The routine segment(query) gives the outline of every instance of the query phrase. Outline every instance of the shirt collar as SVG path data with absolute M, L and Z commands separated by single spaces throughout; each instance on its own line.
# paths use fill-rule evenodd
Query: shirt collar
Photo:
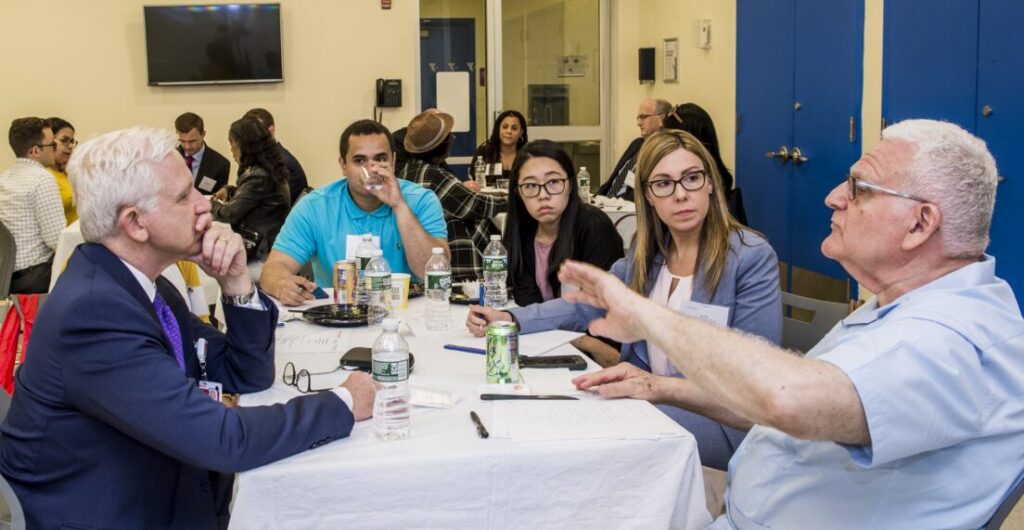
M 139 283 L 145 292 L 149 300 L 154 302 L 157 291 L 155 282 L 151 281 L 146 275 L 125 260 L 121 259 L 121 261 L 127 268 Z
M 36 167 L 41 169 L 45 169 L 45 166 L 33 159 L 21 157 L 15 160 L 15 165 L 27 166 L 32 167 Z
M 351 189 L 346 181 L 342 196 L 342 201 L 345 208 L 348 212 L 351 219 L 362 219 L 367 217 L 384 218 L 390 216 L 392 212 L 390 207 L 383 203 L 376 209 L 370 212 L 363 210 L 354 200 L 351 194 Z M 399 180 L 399 186 L 401 187 L 403 181 Z

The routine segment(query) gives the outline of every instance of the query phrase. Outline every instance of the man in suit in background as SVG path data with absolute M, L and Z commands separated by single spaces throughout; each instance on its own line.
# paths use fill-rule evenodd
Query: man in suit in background
M 0 471 L 19 496 L 29 528 L 215 528 L 228 522 L 215 516 L 218 487 L 211 472 L 232 473 L 251 469 L 349 435 L 355 421 L 370 417 L 374 394 L 372 381 L 366 374 L 352 373 L 341 387 L 292 399 L 284 404 L 257 408 L 229 407 L 214 397 L 217 382 L 225 393 L 256 392 L 269 388 L 275 379 L 274 332 L 278 313 L 274 305 L 250 280 L 241 238 L 225 225 L 212 225 L 209 202 L 193 188 L 191 176 L 175 150 L 175 138 L 168 130 L 136 128 L 104 134 L 79 146 L 67 167 L 76 194 L 85 244 L 78 246 L 40 313 L 26 359 L 16 377 L 17 392 L 0 431 Z M 176 289 L 159 274 L 165 267 L 189 257 L 220 283 L 229 332 L 225 335 L 191 315 Z
M 214 194 L 228 183 L 230 171 L 230 162 L 223 156 L 205 143 L 205 129 L 203 119 L 195 113 L 187 112 L 176 118 L 174 126 L 178 136 L 178 150 L 184 158 L 187 166 L 191 171 L 195 188 L 205 195 Z
M 275 122 L 271 113 L 265 109 L 261 108 L 253 108 L 246 112 L 243 117 L 249 118 L 253 118 L 264 124 L 271 136 L 277 143 L 282 157 L 289 173 L 288 180 L 290 191 L 291 204 L 294 205 L 299 196 L 308 185 L 307 177 L 301 165 L 295 157 L 277 140 L 275 135 L 276 131 Z
M 636 119 L 637 125 L 640 129 L 641 136 L 632 141 L 618 161 L 608 178 L 598 190 L 598 195 L 623 198 L 630 201 L 634 200 L 634 188 L 636 160 L 639 151 L 645 139 L 652 134 L 663 129 L 663 119 L 672 109 L 672 104 L 663 99 L 648 99 L 642 101 L 638 108 Z

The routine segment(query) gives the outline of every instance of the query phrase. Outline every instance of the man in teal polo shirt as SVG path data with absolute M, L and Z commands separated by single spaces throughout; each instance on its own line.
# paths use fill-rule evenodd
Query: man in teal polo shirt
M 447 231 L 441 206 L 436 195 L 422 186 L 396 178 L 393 169 L 394 157 L 390 130 L 371 120 L 359 120 L 347 127 L 341 136 L 339 164 L 346 178 L 310 193 L 294 206 L 279 234 L 259 278 L 262 289 L 286 305 L 297 305 L 313 298 L 312 292 L 317 285 L 332 286 L 332 266 L 335 261 L 352 257 L 362 234 L 372 233 L 394 272 L 405 272 L 421 277 L 433 247 L 442 247 L 448 255 Z M 302 266 L 311 260 L 316 284 L 297 274 Z M 364 167 L 370 177 L 379 177 L 382 183 L 378 190 L 364 182 Z

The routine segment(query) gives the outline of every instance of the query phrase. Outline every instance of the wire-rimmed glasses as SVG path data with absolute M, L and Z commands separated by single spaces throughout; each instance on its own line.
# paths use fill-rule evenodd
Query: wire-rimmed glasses
M 895 190 L 855 177 L 852 175 L 847 175 L 847 196 L 850 201 L 856 200 L 858 189 L 867 189 L 911 200 L 923 203 L 927 203 L 930 201 L 906 193 Z
M 305 369 L 301 369 L 296 372 L 296 366 L 291 362 L 287 362 L 284 368 L 282 379 L 285 384 L 296 388 L 302 393 L 306 393 L 317 392 L 331 389 L 329 388 L 313 389 L 311 380 L 313 375 L 328 375 L 342 370 L 341 366 L 329 371 L 312 373 Z

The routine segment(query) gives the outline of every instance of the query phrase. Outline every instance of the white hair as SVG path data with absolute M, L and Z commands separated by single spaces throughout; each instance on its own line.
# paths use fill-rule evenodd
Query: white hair
M 989 231 L 994 207 L 998 175 L 995 161 L 984 142 L 955 124 L 932 120 L 917 119 L 903 121 L 886 128 L 882 133 L 882 139 L 909 142 L 914 149 L 909 192 L 922 197 L 937 205 L 942 213 L 942 224 L 938 232 L 950 258 L 976 258 L 984 252 L 989 242 Z
M 175 136 L 170 130 L 151 128 L 135 127 L 104 134 L 83 143 L 74 150 L 67 166 L 67 173 L 73 189 L 84 240 L 90 242 L 101 242 L 116 234 L 118 217 L 122 209 L 131 206 L 138 207 L 144 214 L 156 208 L 161 184 L 156 171 L 158 164 L 168 155 L 175 152 L 177 141 Z

